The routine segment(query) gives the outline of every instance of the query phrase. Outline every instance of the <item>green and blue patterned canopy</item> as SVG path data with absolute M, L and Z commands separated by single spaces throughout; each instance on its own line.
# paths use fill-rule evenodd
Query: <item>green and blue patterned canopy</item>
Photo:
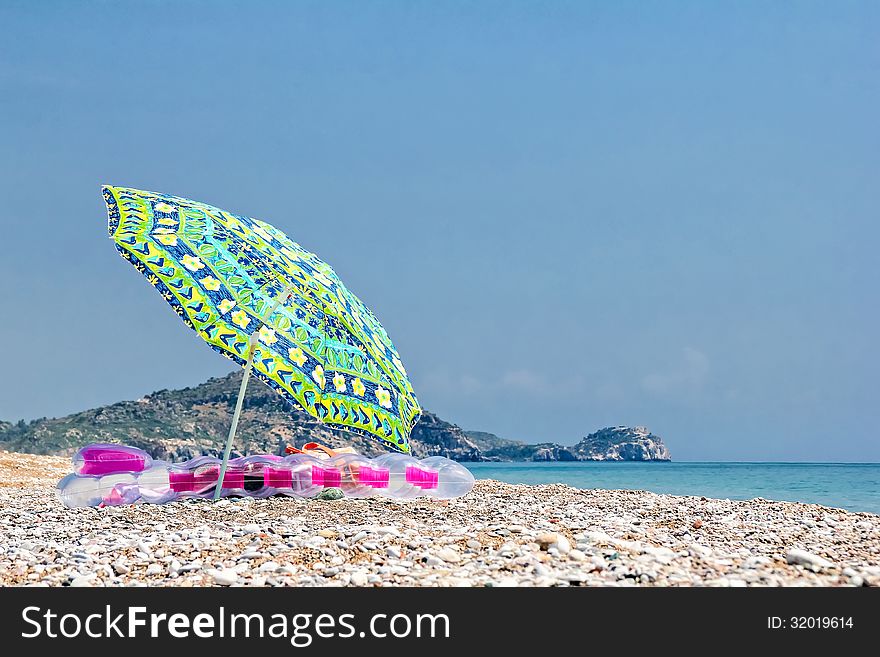
M 372 312 L 342 284 L 333 269 L 268 223 L 182 198 L 133 189 L 105 186 L 102 191 L 108 208 L 108 230 L 120 254 L 148 279 L 185 323 L 216 351 L 244 366 L 253 334 L 257 332 L 253 362 L 255 375 L 293 403 L 330 426 L 377 437 L 389 448 L 408 453 L 410 432 L 419 417 L 420 407 L 394 345 Z

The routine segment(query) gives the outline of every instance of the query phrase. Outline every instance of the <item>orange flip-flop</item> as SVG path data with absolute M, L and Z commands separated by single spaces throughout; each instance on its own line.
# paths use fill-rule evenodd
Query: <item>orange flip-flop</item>
M 330 458 L 337 456 L 337 452 L 327 446 L 314 442 L 310 442 L 303 445 L 302 450 L 288 444 L 285 449 L 286 454 L 307 454 L 310 452 L 319 451 L 324 453 Z M 346 471 L 353 482 L 357 480 L 357 474 L 360 469 L 350 464 L 344 466 L 344 471 Z
M 313 442 L 304 444 L 302 450 L 288 444 L 285 449 L 285 453 L 290 454 L 300 454 L 307 453 L 310 451 L 319 451 L 324 452 L 327 456 L 332 458 L 337 455 L 337 452 L 326 446 Z

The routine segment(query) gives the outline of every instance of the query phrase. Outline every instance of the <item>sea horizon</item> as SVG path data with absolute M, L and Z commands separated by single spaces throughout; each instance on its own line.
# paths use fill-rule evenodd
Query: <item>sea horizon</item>
M 857 512 L 880 514 L 880 463 L 709 461 L 603 461 L 546 462 L 507 461 L 466 463 L 477 479 L 495 479 L 509 483 L 534 485 L 560 483 L 583 489 L 641 490 L 653 493 L 737 500 L 760 498 L 777 501 L 810 503 Z

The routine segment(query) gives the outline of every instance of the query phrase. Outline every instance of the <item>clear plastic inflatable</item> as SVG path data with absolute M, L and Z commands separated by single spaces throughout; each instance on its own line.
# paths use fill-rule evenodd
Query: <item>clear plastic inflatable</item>
M 320 456 L 308 453 L 297 453 L 286 456 L 254 455 L 230 460 L 221 485 L 221 496 L 246 496 L 261 498 L 276 495 L 313 497 L 326 488 L 339 488 L 350 499 L 376 496 L 400 499 L 423 497 L 446 499 L 460 497 L 470 491 L 474 483 L 473 475 L 458 463 L 444 457 L 434 456 L 419 460 L 405 454 L 391 453 L 372 458 L 350 453 Z M 73 457 L 74 471 L 58 483 L 58 496 L 67 507 L 106 506 L 140 503 L 163 503 L 189 497 L 212 498 L 218 483 L 221 462 L 217 457 L 201 456 L 179 464 L 153 460 L 145 451 L 128 446 L 111 444 L 93 444 L 79 450 Z

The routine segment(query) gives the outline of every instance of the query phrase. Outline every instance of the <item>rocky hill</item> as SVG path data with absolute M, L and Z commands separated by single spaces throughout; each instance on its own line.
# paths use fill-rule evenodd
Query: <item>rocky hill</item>
M 494 434 L 488 432 L 471 430 L 465 430 L 465 433 L 469 439 L 477 445 L 482 452 L 486 452 L 495 449 L 504 448 L 513 445 L 525 445 L 525 443 L 502 438 Z
M 15 423 L 0 422 L 0 449 L 38 454 L 70 454 L 83 445 L 94 442 L 119 442 L 143 448 L 157 458 L 183 460 L 202 454 L 219 454 L 225 442 L 242 374 L 238 371 L 193 387 L 177 390 L 160 390 L 136 401 L 125 401 L 63 417 Z M 418 457 L 440 455 L 460 461 L 492 461 L 669 460 L 669 454 L 661 439 L 643 428 L 614 427 L 600 430 L 570 448 L 553 443 L 531 444 L 505 439 L 486 432 L 466 431 L 425 410 L 411 433 L 412 453 Z M 375 455 L 384 451 L 379 442 L 363 436 L 328 427 L 287 402 L 257 379 L 249 385 L 232 455 L 263 453 L 281 454 L 288 443 L 299 446 L 308 441 L 316 441 L 332 447 L 352 446 L 365 455 Z
M 226 439 L 242 375 L 241 370 L 190 388 L 158 391 L 136 401 L 125 401 L 55 419 L 40 419 L 29 423 L 5 424 L 0 428 L 0 449 L 40 454 L 71 454 L 80 447 L 91 442 L 120 442 L 143 448 L 157 458 L 181 460 L 204 453 L 217 455 L 221 452 Z M 330 428 L 298 409 L 294 408 L 259 380 L 252 380 L 249 385 L 237 433 L 234 455 L 242 453 L 282 453 L 288 443 L 299 446 L 308 441 L 316 441 L 333 447 L 351 445 L 363 454 L 374 455 L 383 452 L 379 442 L 360 435 Z M 419 457 L 438 455 L 464 461 L 482 460 L 481 450 L 457 426 L 442 420 L 432 413 L 425 411 L 411 434 L 412 453 Z

